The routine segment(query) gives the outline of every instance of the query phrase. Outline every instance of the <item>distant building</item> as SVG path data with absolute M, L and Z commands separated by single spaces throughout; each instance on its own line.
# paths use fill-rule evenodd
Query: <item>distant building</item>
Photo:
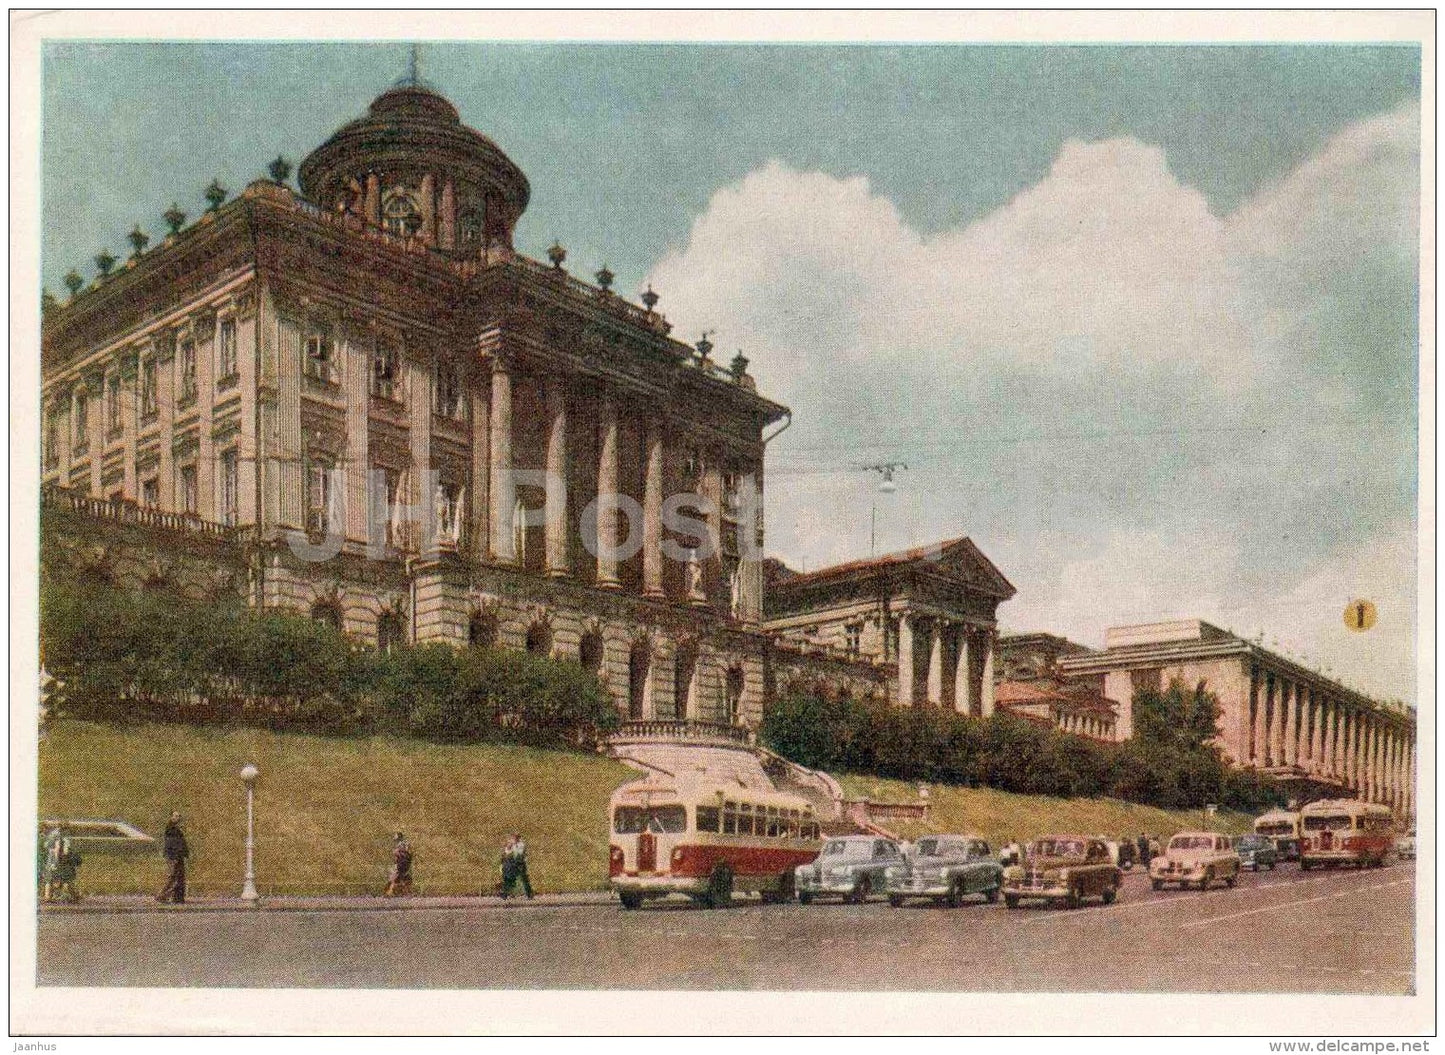
M 1128 712 L 1103 696 L 1102 678 L 1065 678 L 1057 667 L 1061 658 L 1092 654 L 1091 649 L 1059 636 L 1043 633 L 1003 635 L 1000 639 L 999 678 L 995 687 L 995 697 L 998 708 L 1032 721 L 1096 740 L 1109 741 L 1127 739 L 1133 734 Z
M 900 706 L 935 705 L 978 717 L 993 714 L 998 605 L 1014 595 L 1015 588 L 970 539 L 959 539 L 798 574 L 773 561 L 768 564 L 764 629 L 776 637 L 779 660 L 788 649 L 830 656 L 844 665 L 836 676 L 855 693 L 883 679 L 888 699 Z
M 1197 619 L 1109 628 L 1104 650 L 1060 655 L 1056 668 L 1066 680 L 1095 683 L 1102 679 L 1103 695 L 1117 706 L 1121 717 L 1130 712 L 1134 693 L 1142 688 L 1165 689 L 1175 678 L 1192 687 L 1201 683 L 1218 696 L 1221 710 L 1216 741 L 1226 758 L 1236 766 L 1253 768 L 1278 780 L 1296 800 L 1352 795 L 1388 805 L 1401 817 L 1415 816 L 1416 716 L 1415 709 L 1372 699 L 1256 644 Z

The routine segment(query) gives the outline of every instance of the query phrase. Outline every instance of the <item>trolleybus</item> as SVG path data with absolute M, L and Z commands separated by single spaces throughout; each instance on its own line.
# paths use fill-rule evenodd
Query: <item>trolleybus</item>
M 1258 817 L 1254 823 L 1255 834 L 1266 836 L 1273 842 L 1281 860 L 1298 860 L 1300 855 L 1300 813 L 1281 810 L 1273 810 Z
M 757 892 L 768 902 L 788 901 L 793 896 L 795 867 L 812 862 L 822 848 L 820 826 L 811 802 L 793 795 L 704 781 L 695 782 L 657 775 L 623 785 L 613 794 L 610 806 L 610 882 L 625 909 L 635 909 L 645 900 L 680 892 L 711 908 L 728 904 L 734 891 Z
M 1394 823 L 1392 812 L 1383 805 L 1355 800 L 1325 800 L 1312 803 L 1301 809 L 1301 867 L 1305 869 L 1351 863 L 1358 868 L 1382 865 L 1393 841 Z

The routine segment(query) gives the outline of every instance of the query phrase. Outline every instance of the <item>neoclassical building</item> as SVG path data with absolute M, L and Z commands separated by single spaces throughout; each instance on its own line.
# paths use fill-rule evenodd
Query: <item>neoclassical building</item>
M 1217 742 L 1227 759 L 1237 766 L 1257 769 L 1281 782 L 1295 799 L 1357 796 L 1389 805 L 1401 818 L 1413 818 L 1416 806 L 1416 715 L 1413 708 L 1374 700 L 1260 646 L 1197 619 L 1109 628 L 1104 651 L 1086 650 L 1059 657 L 1057 668 L 1065 678 L 1095 686 L 1126 715 L 1135 691 L 1143 687 L 1163 689 L 1175 678 L 1192 687 L 1202 682 L 1217 695 L 1221 706 Z
M 851 678 L 841 666 L 835 680 L 852 694 L 885 696 L 899 706 L 934 705 L 985 718 L 994 712 L 995 661 L 998 605 L 1015 594 L 1013 586 L 970 539 L 959 538 L 924 547 L 799 573 L 770 562 L 766 598 L 766 628 L 778 637 L 780 645 L 852 666 Z
M 502 645 L 573 658 L 600 673 L 625 716 L 756 724 L 761 714 L 769 638 L 762 630 L 761 493 L 767 430 L 789 412 L 758 392 L 743 357 L 718 365 L 706 340 L 693 347 L 675 340 L 649 289 L 638 306 L 614 293 L 605 267 L 591 284 L 570 274 L 560 245 L 541 263 L 513 249 L 513 231 L 530 198 L 528 179 L 492 141 L 463 124 L 451 102 L 414 80 L 389 89 L 300 164 L 299 193 L 279 180 L 257 182 L 187 226 L 175 216 L 171 236 L 46 312 L 43 325 L 43 504 L 50 526 L 123 521 L 126 532 L 70 531 L 70 558 L 135 567 L 138 560 L 158 576 L 191 558 L 238 570 L 220 578 L 258 605 L 303 610 L 379 647 L 405 640 Z M 701 506 L 670 508 L 681 495 L 698 496 Z

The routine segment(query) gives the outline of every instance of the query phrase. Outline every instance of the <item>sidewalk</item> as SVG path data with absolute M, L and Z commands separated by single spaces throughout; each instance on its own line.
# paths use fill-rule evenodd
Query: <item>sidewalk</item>
M 263 896 L 256 906 L 243 902 L 237 896 L 205 895 L 192 898 L 179 905 L 158 902 L 151 895 L 89 895 L 76 904 L 42 903 L 39 907 L 42 914 L 88 914 L 223 912 L 229 911 L 314 912 L 347 911 L 383 911 L 437 909 L 485 909 L 504 910 L 534 908 L 617 905 L 616 895 L 604 892 L 581 892 L 577 893 L 539 893 L 531 901 L 522 896 L 505 899 L 491 895 L 404 896 L 400 897 L 327 895 L 319 896 L 295 895 Z

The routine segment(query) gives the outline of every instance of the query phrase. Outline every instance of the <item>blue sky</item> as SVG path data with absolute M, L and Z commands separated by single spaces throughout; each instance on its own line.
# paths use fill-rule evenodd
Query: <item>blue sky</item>
M 879 549 L 969 533 L 1020 587 L 1001 615 L 1006 628 L 1055 630 L 1097 645 L 1108 624 L 1195 615 L 1253 634 L 1379 692 L 1413 699 L 1419 50 L 1410 47 L 1057 47 L 426 44 L 422 74 L 524 169 L 534 188 L 518 247 L 537 256 L 558 237 L 580 273 L 609 262 L 624 293 L 653 281 L 682 337 L 715 327 L 720 351 L 748 353 L 766 390 L 792 405 L 798 422 L 769 450 L 769 550 L 808 566 L 867 554 L 873 490 L 853 464 L 892 457 L 910 463 L 898 496 L 879 499 Z M 404 44 L 65 44 L 46 45 L 43 102 L 43 278 L 52 289 L 104 247 L 121 256 L 135 222 L 158 238 L 172 200 L 194 215 L 213 176 L 236 192 L 279 153 L 296 162 L 405 72 Z M 1373 635 L 1347 635 L 1339 611 L 1356 594 L 1376 599 L 1382 618 Z

